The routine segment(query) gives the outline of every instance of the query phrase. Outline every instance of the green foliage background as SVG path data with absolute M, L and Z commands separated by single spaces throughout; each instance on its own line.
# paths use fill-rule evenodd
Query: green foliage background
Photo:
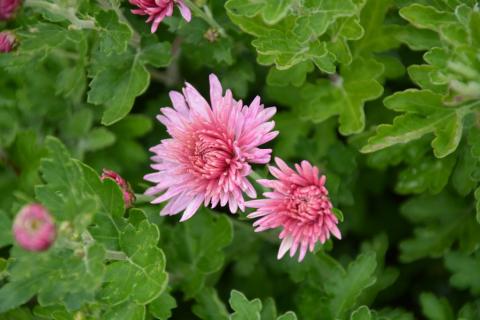
M 480 6 L 472 0 L 270 0 L 186 1 L 195 16 L 188 25 L 176 11 L 153 36 L 141 17 L 131 15 L 129 3 L 116 0 L 25 0 L 15 20 L 0 23 L 0 29 L 14 30 L 20 42 L 14 52 L 0 56 L 0 319 L 15 319 L 267 319 L 480 319 Z M 148 186 L 141 179 L 149 171 L 148 148 L 167 136 L 163 126 L 153 121 L 160 107 L 169 105 L 168 90 L 179 89 L 186 80 L 206 94 L 208 74 L 214 72 L 239 97 L 248 102 L 258 93 L 266 104 L 279 107 L 275 120 L 280 136 L 271 144 L 275 154 L 291 162 L 306 159 L 320 167 L 328 176 L 328 185 L 334 205 L 343 211 L 344 221 L 340 226 L 344 240 L 329 242 L 300 264 L 290 258 L 276 261 L 277 232 L 255 234 L 244 214 L 233 216 L 224 211 L 201 210 L 189 222 L 177 223 L 177 217 L 159 218 L 160 207 L 147 204 L 140 196 L 134 209 L 125 210 L 120 189 L 111 181 L 99 181 L 101 168 L 114 169 L 128 179 L 138 194 Z M 56 218 L 59 236 L 54 246 L 46 253 L 27 253 L 12 242 L 11 222 L 21 206 L 32 201 L 42 202 Z

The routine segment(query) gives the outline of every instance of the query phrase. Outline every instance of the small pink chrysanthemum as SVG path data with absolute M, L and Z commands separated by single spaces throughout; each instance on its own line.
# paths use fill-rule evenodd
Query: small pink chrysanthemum
M 6 53 L 12 51 L 16 41 L 16 39 L 13 33 L 6 31 L 2 32 L 0 32 L 0 53 Z
M 0 0 L 0 20 L 7 20 L 11 18 L 14 14 L 20 4 L 20 0 Z
M 130 4 L 137 6 L 139 9 L 130 10 L 133 14 L 142 15 L 147 15 L 149 16 L 146 22 L 148 23 L 152 22 L 151 32 L 153 33 L 157 30 L 159 25 L 164 18 L 168 16 L 172 16 L 174 9 L 174 5 L 177 5 L 184 19 L 188 22 L 191 20 L 191 13 L 190 9 L 186 5 L 183 0 L 129 0 Z
M 13 234 L 15 239 L 20 246 L 29 251 L 43 251 L 49 248 L 54 241 L 56 236 L 56 232 L 54 222 L 46 208 L 39 204 L 30 204 L 23 207 L 17 215 L 13 224 Z
M 336 238 L 341 239 L 341 234 L 337 226 L 338 220 L 332 211 L 332 207 L 325 184 L 326 178 L 323 174 L 320 178 L 318 168 L 313 166 L 307 161 L 302 161 L 301 165 L 295 164 L 296 172 L 292 169 L 280 158 L 274 158 L 278 167 L 269 166 L 270 173 L 278 180 L 259 179 L 257 182 L 264 186 L 274 190 L 263 194 L 267 199 L 252 200 L 246 203 L 247 207 L 258 209 L 247 216 L 251 218 L 261 218 L 253 223 L 256 232 L 279 227 L 283 228 L 279 236 L 282 241 L 277 258 L 281 259 L 289 249 L 292 258 L 299 248 L 299 261 L 303 260 L 308 249 L 312 252 L 318 240 L 323 244 L 333 234 Z
M 256 191 L 246 177 L 252 172 L 251 164 L 267 164 L 270 160 L 271 149 L 260 149 L 259 146 L 275 138 L 278 132 L 271 131 L 274 127 L 274 121 L 268 121 L 277 112 L 275 107 L 264 108 L 258 95 L 249 106 L 244 106 L 242 102 L 234 100 L 231 91 L 227 90 L 225 96 L 218 78 L 213 73 L 210 77 L 210 105 L 198 92 L 194 87 L 187 83 L 182 94 L 174 91 L 170 92 L 173 108 L 162 108 L 158 120 L 166 126 L 171 138 L 162 140 L 160 144 L 149 149 L 156 154 L 151 159 L 156 163 L 151 166 L 158 172 L 144 176 L 146 180 L 157 183 L 146 191 L 147 196 L 162 194 L 151 203 L 159 203 L 170 200 L 161 212 L 161 215 L 174 215 L 184 210 L 181 221 L 187 220 L 196 212 L 203 202 L 206 207 L 210 204 L 212 208 L 219 204 L 224 207 L 228 202 L 230 211 L 234 214 L 239 207 L 243 212 L 245 206 L 243 191 L 251 198 L 256 197 Z
M 131 188 L 130 184 L 117 173 L 113 171 L 105 169 L 104 168 L 101 177 L 102 181 L 106 179 L 111 179 L 115 181 L 122 191 L 125 205 L 126 208 L 131 208 L 135 200 L 135 196 Z

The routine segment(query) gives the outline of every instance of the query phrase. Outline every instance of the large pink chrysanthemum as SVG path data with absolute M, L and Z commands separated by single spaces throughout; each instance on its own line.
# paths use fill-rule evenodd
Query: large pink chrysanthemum
M 146 22 L 148 23 L 152 22 L 151 32 L 153 33 L 157 30 L 159 25 L 164 18 L 168 16 L 172 16 L 174 8 L 174 5 L 177 5 L 184 19 L 188 22 L 191 20 L 191 13 L 190 9 L 186 5 L 183 0 L 129 0 L 130 3 L 138 7 L 138 9 L 131 10 L 132 14 L 143 15 L 147 15 L 149 16 Z
M 300 248 L 299 261 L 303 260 L 308 249 L 313 252 L 316 243 L 319 241 L 323 244 L 332 234 L 340 240 L 342 235 L 337 227 L 338 220 L 332 211 L 332 205 L 329 199 L 327 190 L 325 186 L 326 176 L 319 177 L 319 170 L 306 161 L 302 161 L 301 165 L 295 164 L 296 172 L 287 165 L 279 158 L 274 158 L 278 167 L 269 166 L 270 173 L 278 180 L 263 179 L 256 181 L 265 187 L 272 188 L 273 192 L 263 193 L 268 199 L 253 200 L 246 203 L 247 207 L 258 209 L 247 216 L 251 218 L 261 218 L 254 222 L 255 231 L 258 232 L 279 227 L 283 228 L 279 236 L 282 241 L 278 254 L 280 260 L 289 249 L 291 258 Z
M 163 140 L 160 144 L 149 149 L 156 154 L 151 159 L 156 163 L 151 166 L 158 172 L 144 176 L 146 180 L 157 183 L 146 191 L 147 196 L 162 194 L 151 203 L 159 203 L 169 200 L 168 204 L 161 210 L 161 215 L 174 215 L 185 210 L 181 221 L 188 219 L 196 212 L 202 203 L 206 206 L 210 204 L 212 208 L 219 204 L 223 206 L 228 203 L 230 211 L 234 214 L 239 207 L 243 212 L 245 206 L 243 191 L 251 198 L 256 197 L 255 189 L 246 177 L 252 172 L 250 164 L 265 164 L 270 161 L 271 149 L 260 149 L 259 146 L 273 139 L 279 132 L 273 131 L 274 121 L 267 121 L 277 112 L 275 107 L 264 108 L 258 95 L 249 106 L 244 106 L 242 102 L 234 100 L 231 91 L 227 90 L 225 96 L 218 78 L 213 73 L 210 77 L 210 95 L 211 105 L 202 97 L 194 87 L 187 83 L 182 94 L 174 91 L 169 94 L 174 108 L 162 108 L 158 120 L 165 125 L 172 138 Z

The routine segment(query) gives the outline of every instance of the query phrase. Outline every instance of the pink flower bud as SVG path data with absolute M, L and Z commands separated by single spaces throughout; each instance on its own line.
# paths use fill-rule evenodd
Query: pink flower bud
M 20 4 L 20 0 L 0 0 L 0 20 L 7 20 L 11 18 Z
M 47 209 L 40 204 L 30 204 L 23 207 L 17 215 L 13 225 L 13 235 L 18 244 L 23 248 L 29 251 L 43 251 L 48 249 L 54 241 L 56 236 L 55 224 Z
M 121 189 L 123 194 L 126 209 L 127 208 L 132 207 L 133 203 L 135 200 L 135 196 L 128 182 L 122 178 L 119 174 L 113 171 L 105 169 L 103 169 L 103 172 L 101 176 L 101 180 L 110 179 L 114 180 Z
M 13 33 L 6 31 L 2 32 L 0 32 L 0 53 L 3 53 L 10 52 L 13 48 L 15 44 L 16 40 L 15 36 Z

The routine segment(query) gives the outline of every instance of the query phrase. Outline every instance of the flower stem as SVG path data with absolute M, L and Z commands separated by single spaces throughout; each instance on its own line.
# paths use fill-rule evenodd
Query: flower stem
M 227 37 L 227 35 L 224 29 L 214 18 L 211 12 L 211 11 L 207 5 L 203 6 L 203 10 L 202 10 L 195 4 L 190 0 L 184 0 L 184 1 L 187 5 L 197 16 L 201 18 L 206 22 L 212 27 L 216 29 L 217 29 L 221 36 L 226 37 Z
M 24 2 L 24 6 L 34 8 L 43 9 L 47 11 L 52 14 L 60 16 L 69 21 L 70 21 L 74 28 L 79 29 L 95 29 L 95 21 L 88 19 L 79 19 L 76 15 L 76 9 L 72 8 L 63 8 L 55 4 L 40 0 L 27 0 Z
M 150 203 L 153 199 L 154 201 L 155 197 L 142 194 L 135 194 L 135 204 L 137 205 L 141 204 Z

